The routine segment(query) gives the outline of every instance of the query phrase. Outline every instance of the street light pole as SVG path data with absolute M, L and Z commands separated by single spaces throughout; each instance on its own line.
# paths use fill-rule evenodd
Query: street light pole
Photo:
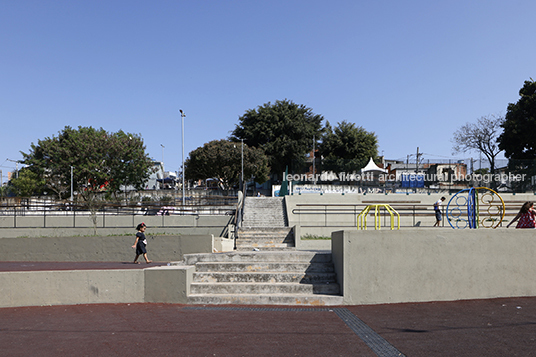
M 244 188 L 244 143 L 242 138 L 241 140 L 241 185 L 240 185 L 242 188 L 244 194 L 246 191 Z
M 71 172 L 71 198 L 70 196 L 71 206 L 72 204 L 74 199 L 73 192 L 73 166 L 70 166 Z
M 163 171 L 165 171 L 164 168 L 164 150 L 165 146 L 162 144 L 160 144 L 162 148 L 162 167 Z
M 182 131 L 181 129 L 182 137 L 182 205 L 185 206 L 185 177 L 184 156 L 184 121 L 185 115 L 182 109 L 179 110 L 179 111 L 181 115 L 181 121 Z

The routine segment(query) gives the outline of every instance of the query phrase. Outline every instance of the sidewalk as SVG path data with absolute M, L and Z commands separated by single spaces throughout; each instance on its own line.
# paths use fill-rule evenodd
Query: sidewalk
M 536 352 L 536 297 L 446 302 L 418 303 L 320 308 L 277 306 L 217 306 L 158 304 L 114 304 L 4 308 L 0 309 L 0 354 L 7 356 L 264 356 L 392 356 L 403 354 L 409 356 L 535 356 Z

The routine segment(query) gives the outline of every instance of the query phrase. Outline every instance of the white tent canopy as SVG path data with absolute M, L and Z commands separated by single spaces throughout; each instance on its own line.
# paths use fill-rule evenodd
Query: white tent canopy
M 362 169 L 361 168 L 361 173 L 371 172 L 374 173 L 387 173 L 387 170 L 381 168 L 376 165 L 371 157 L 367 165 Z

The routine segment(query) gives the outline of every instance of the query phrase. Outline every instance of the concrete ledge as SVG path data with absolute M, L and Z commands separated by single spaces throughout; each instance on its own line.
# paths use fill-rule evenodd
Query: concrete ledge
M 164 303 L 177 303 L 186 304 L 190 290 L 190 285 L 193 279 L 193 274 L 195 270 L 195 266 L 164 266 L 145 269 L 145 302 Z
M 137 303 L 148 302 L 171 303 L 187 303 L 187 298 L 189 294 L 190 284 L 193 278 L 194 266 L 165 266 L 143 269 L 134 269 L 47 271 L 0 272 L 0 307 L 89 304 L 112 303 Z
M 55 305 L 104 303 L 131 303 L 144 302 L 144 271 L 140 270 L 90 270 L 68 271 L 41 271 L 19 272 L 0 272 L 0 307 Z
M 395 231 L 382 230 L 374 231 L 335 231 L 332 236 L 332 252 L 338 279 L 344 295 L 344 303 L 349 305 L 389 303 L 437 301 L 507 297 L 536 296 L 536 265 L 534 259 L 536 252 L 536 231 L 528 229 L 479 229 L 475 230 L 433 229 L 424 229 L 420 228 Z

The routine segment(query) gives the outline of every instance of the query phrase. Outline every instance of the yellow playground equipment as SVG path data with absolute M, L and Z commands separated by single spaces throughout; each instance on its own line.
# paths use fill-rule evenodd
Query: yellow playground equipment
M 378 230 L 381 228 L 381 207 L 390 214 L 390 220 L 391 230 L 395 229 L 395 216 L 396 214 L 397 229 L 400 229 L 400 216 L 396 210 L 392 208 L 389 204 L 373 204 L 366 207 L 358 214 L 357 219 L 357 229 L 367 229 L 367 217 L 371 210 L 374 209 L 374 213 L 375 229 Z

